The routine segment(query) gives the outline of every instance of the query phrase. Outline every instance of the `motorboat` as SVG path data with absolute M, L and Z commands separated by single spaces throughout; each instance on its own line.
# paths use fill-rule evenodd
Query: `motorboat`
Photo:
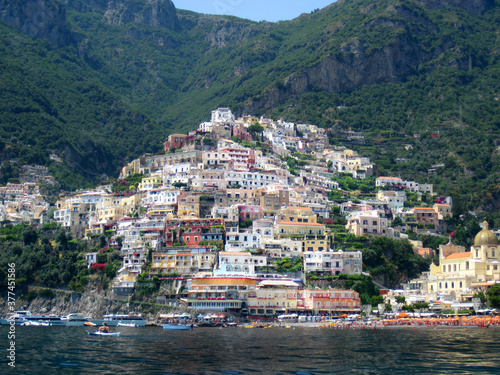
M 141 315 L 137 315 L 129 314 L 128 315 L 122 314 L 107 314 L 109 315 L 104 315 L 103 319 L 100 323 L 102 324 L 104 322 L 109 326 L 118 326 L 118 323 L 127 324 L 132 324 L 138 327 L 143 327 L 146 325 L 146 321 L 144 319 Z M 101 325 L 97 321 L 93 321 L 99 325 Z
M 192 330 L 193 328 L 194 327 L 190 324 L 172 324 L 164 323 L 163 325 L 163 329 L 166 330 Z
M 71 313 L 67 315 L 60 318 L 62 319 L 60 320 L 64 321 L 66 326 L 81 326 L 85 325 L 85 323 L 90 321 L 93 319 L 90 317 L 86 317 L 82 315 L 84 314 L 75 313 Z
M 119 322 L 118 321 L 117 326 L 122 327 L 139 327 L 136 324 L 132 323 L 125 323 Z
M 11 324 L 12 320 L 17 325 L 50 326 L 55 325 L 64 325 L 65 323 L 61 318 L 61 316 L 53 315 L 33 315 L 30 311 L 27 310 L 23 311 L 15 311 L 10 317 L 5 320 L 6 323 L 2 322 L 4 324 Z M 34 323 L 36 324 L 24 324 L 22 323 Z

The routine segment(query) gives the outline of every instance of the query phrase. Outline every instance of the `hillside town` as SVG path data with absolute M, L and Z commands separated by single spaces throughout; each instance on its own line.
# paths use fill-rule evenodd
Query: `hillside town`
M 442 235 L 448 233 L 447 218 L 452 217 L 452 198 L 435 196 L 433 186 L 392 176 L 379 176 L 377 166 L 368 159 L 345 147 L 329 145 L 327 130 L 308 124 L 297 124 L 261 117 L 244 116 L 236 119 L 229 108 L 219 108 L 211 112 L 211 119 L 187 134 L 170 134 L 164 144 L 164 152 L 155 155 L 146 154 L 124 166 L 117 181 L 94 189 L 60 196 L 53 208 L 40 194 L 40 183 L 55 183 L 46 169 L 35 166 L 26 169 L 27 180 L 0 188 L 0 219 L 16 223 L 44 224 L 55 221 L 74 237 L 90 239 L 104 235 L 108 240 L 107 247 L 85 255 L 86 266 L 100 269 L 99 254 L 110 249 L 118 249 L 123 259 L 112 286 L 114 295 L 125 298 L 133 292 L 138 282 L 157 280 L 172 280 L 174 287 L 172 291 L 158 296 L 158 302 L 191 309 L 213 311 L 232 311 L 254 316 L 275 316 L 279 314 L 316 312 L 341 314 L 358 313 L 363 309 L 359 294 L 353 290 L 307 288 L 306 282 L 309 276 L 369 275 L 363 269 L 362 251 L 344 250 L 331 228 L 333 211 L 346 216 L 345 232 L 357 236 L 378 236 L 396 239 L 409 239 L 408 232 Z M 472 297 L 500 280 L 500 248 L 497 237 L 484 222 L 471 250 L 449 243 L 439 248 L 439 266 L 433 263 L 428 272 L 394 290 L 380 289 L 387 303 L 398 306 L 398 296 L 412 303 L 425 302 L 435 309 L 479 307 Z M 332 194 L 351 197 L 333 178 L 348 175 L 357 180 L 374 179 L 374 188 L 372 196 L 355 196 L 341 203 L 331 200 Z M 434 257 L 436 252 L 411 239 L 415 254 L 425 258 Z M 281 273 L 275 264 L 286 259 L 298 266 Z M 419 206 L 410 207 L 408 203 L 417 201 Z

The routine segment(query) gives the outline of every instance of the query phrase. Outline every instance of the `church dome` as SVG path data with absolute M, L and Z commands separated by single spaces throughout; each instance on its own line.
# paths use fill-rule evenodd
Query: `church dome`
M 483 221 L 483 228 L 476 236 L 474 240 L 474 246 L 490 245 L 494 245 L 494 246 L 498 245 L 498 241 L 494 233 L 489 230 L 487 221 Z

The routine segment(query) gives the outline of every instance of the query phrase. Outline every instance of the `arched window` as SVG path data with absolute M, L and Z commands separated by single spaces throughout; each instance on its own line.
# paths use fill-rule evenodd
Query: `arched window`
M 460 288 L 464 287 L 463 286 L 462 281 L 460 281 L 459 284 Z

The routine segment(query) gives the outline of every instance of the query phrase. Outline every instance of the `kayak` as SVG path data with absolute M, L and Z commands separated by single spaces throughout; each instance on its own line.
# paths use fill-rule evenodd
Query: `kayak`
M 92 331 L 94 332 L 85 331 L 87 335 L 105 336 L 119 336 L 121 332 L 106 332 Z

